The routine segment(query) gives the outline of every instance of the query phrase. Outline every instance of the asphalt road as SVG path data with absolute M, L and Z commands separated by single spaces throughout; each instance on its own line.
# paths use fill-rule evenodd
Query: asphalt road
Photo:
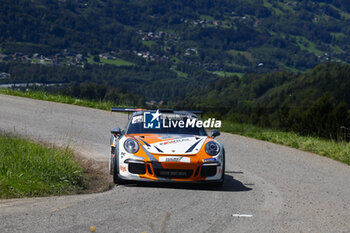
M 104 193 L 70 196 L 0 200 L 0 232 L 89 232 L 90 225 L 96 226 L 96 232 L 328 232 L 350 232 L 350 166 L 313 154 L 274 144 L 225 133 L 218 138 L 226 147 L 226 178 L 223 189 L 218 190 L 195 186 L 136 185 L 118 186 Z M 127 115 L 113 113 L 81 107 L 0 95 L 0 129 L 7 132 L 15 132 L 38 140 L 61 145 L 69 145 L 87 157 L 107 162 L 109 154 L 109 129 L 116 125 L 124 127 L 127 122 Z

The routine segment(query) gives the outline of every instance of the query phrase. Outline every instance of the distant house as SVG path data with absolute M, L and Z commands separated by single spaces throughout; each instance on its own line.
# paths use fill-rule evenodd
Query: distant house
M 33 59 L 40 59 L 40 54 L 38 53 L 34 53 L 32 56 Z
M 1 72 L 3 73 L 0 73 L 0 79 L 4 79 L 11 76 L 10 75 L 10 74 L 5 72 Z
M 146 102 L 147 105 L 154 106 L 157 104 L 157 101 L 153 100 Z
M 0 54 L 0 61 L 7 61 L 9 58 L 9 56 L 5 54 Z
M 22 57 L 22 60 L 25 61 L 29 62 L 32 60 L 26 55 Z
M 22 57 L 25 55 L 23 53 L 19 52 L 15 52 L 13 56 L 16 57 Z
M 100 57 L 108 60 L 116 60 L 116 57 L 113 56 L 107 53 L 102 53 L 104 54 L 99 54 Z
M 65 58 L 65 55 L 61 53 L 56 53 L 55 56 L 57 58 Z
M 87 61 L 87 60 L 84 56 L 83 54 L 77 54 L 75 57 L 75 59 L 77 63 Z

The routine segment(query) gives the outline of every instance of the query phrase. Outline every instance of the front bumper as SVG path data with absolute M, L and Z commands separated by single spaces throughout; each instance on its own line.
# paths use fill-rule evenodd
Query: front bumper
M 200 163 L 188 163 L 166 162 L 147 162 L 139 160 L 128 159 L 123 162 L 126 164 L 126 171 L 119 174 L 119 177 L 124 180 L 146 181 L 165 182 L 182 182 L 186 183 L 191 182 L 196 182 L 200 183 L 207 182 L 219 182 L 222 178 L 222 165 L 220 162 Z

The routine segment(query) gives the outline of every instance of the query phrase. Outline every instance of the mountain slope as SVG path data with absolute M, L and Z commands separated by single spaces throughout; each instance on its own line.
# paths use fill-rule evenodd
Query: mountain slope
M 65 49 L 84 54 L 95 54 L 112 51 L 123 51 L 127 58 L 148 52 L 156 57 L 166 57 L 165 61 L 170 62 L 172 69 L 188 74 L 195 69 L 202 69 L 222 74 L 253 72 L 262 72 L 288 69 L 294 71 L 305 71 L 320 63 L 329 61 L 350 62 L 350 3 L 345 0 L 291 1 L 283 0 L 251 0 L 227 1 L 197 0 L 191 1 L 183 0 L 175 1 L 153 0 L 149 1 L 139 0 L 128 1 L 112 0 L 99 1 L 93 0 L 60 1 L 52 0 L 1 0 L 0 33 L 1 48 L 4 53 L 24 52 L 29 55 L 36 53 L 48 55 L 61 52 Z M 224 71 L 229 73 L 217 72 Z

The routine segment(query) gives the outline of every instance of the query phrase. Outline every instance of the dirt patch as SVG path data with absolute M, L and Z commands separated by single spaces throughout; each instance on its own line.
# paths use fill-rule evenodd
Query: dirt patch
M 75 157 L 80 166 L 82 166 L 84 170 L 84 172 L 87 178 L 87 185 L 86 189 L 80 191 L 79 193 L 83 193 L 84 194 L 102 192 L 109 190 L 115 186 L 113 182 L 112 176 L 109 173 L 109 165 L 107 161 L 106 162 L 98 161 L 91 159 L 89 159 L 83 156 L 76 153 L 75 152 Z

